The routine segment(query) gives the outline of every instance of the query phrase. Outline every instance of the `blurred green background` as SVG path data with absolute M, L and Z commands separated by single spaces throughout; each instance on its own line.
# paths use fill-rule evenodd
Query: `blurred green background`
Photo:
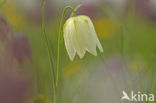
M 139 91 L 142 93 L 149 93 L 156 94 L 156 81 L 155 77 L 156 71 L 156 4 L 155 0 L 67 0 L 47 0 L 45 13 L 46 19 L 46 29 L 51 46 L 51 48 L 54 54 L 54 62 L 56 65 L 57 43 L 58 33 L 61 16 L 62 11 L 65 6 L 70 5 L 74 7 L 79 4 L 82 4 L 81 8 L 77 11 L 77 15 L 89 15 L 93 22 L 98 36 L 104 50 L 103 54 L 98 51 L 98 56 L 96 57 L 91 55 L 88 52 L 82 60 L 77 55 L 73 62 L 70 61 L 68 56 L 63 42 L 61 54 L 61 68 L 63 79 L 63 86 L 61 89 L 61 93 L 60 100 L 63 103 L 121 103 L 122 91 L 124 90 L 129 93 L 132 91 Z M 28 39 L 29 45 L 31 49 L 32 55 L 32 61 L 24 60 L 24 63 L 20 64 L 15 63 L 15 65 L 20 65 L 17 67 L 28 75 L 31 86 L 30 90 L 29 101 L 33 103 L 48 103 L 53 100 L 52 78 L 50 72 L 50 66 L 49 62 L 48 55 L 42 35 L 41 14 L 42 0 L 7 0 L 5 4 L 0 9 L 0 14 L 4 16 L 10 24 L 13 31 L 21 33 Z M 70 17 L 69 16 L 70 12 L 66 13 L 66 18 Z

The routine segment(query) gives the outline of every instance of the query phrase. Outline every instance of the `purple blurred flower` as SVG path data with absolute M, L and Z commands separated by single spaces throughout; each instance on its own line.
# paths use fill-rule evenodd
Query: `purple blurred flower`
M 97 7 L 93 5 L 84 5 L 83 7 L 79 8 L 77 12 L 79 13 L 77 14 L 86 15 L 90 17 L 95 17 L 97 12 Z
M 136 4 L 134 4 L 136 9 L 136 14 L 140 16 L 143 16 L 147 18 L 152 20 L 156 20 L 156 11 L 155 13 L 153 9 L 152 11 L 152 7 L 150 5 L 150 0 L 135 0 L 135 2 L 134 3 Z M 129 10 L 131 6 L 130 6 L 132 3 L 131 4 L 132 0 L 128 0 L 126 7 L 126 10 Z
M 113 57 L 109 57 L 109 58 L 105 60 L 106 65 L 108 68 L 109 69 L 112 71 L 115 71 L 120 72 L 122 70 L 123 66 L 123 62 L 121 58 L 122 57 L 114 56 Z
M 3 69 L 1 67 L 0 72 L 0 103 L 28 103 L 29 95 L 29 91 L 30 93 L 29 88 L 30 88 L 29 86 L 29 82 L 27 78 L 27 77 L 20 73 L 20 74 L 15 71 L 15 69 L 9 69 L 11 70 Z
M 29 44 L 27 39 L 24 35 L 16 34 L 17 35 L 13 35 L 13 37 L 11 47 L 12 45 L 11 50 L 12 48 L 11 52 L 12 50 L 12 55 L 14 60 L 20 63 L 23 63 L 24 58 L 26 58 L 30 60 L 31 62 L 32 60 L 32 56 Z
M 4 16 L 0 15 L 0 41 L 5 41 L 12 37 L 12 31 L 10 25 L 7 21 Z
M 32 57 L 30 47 L 27 39 L 24 35 L 20 35 L 18 34 L 14 35 L 12 30 L 9 24 L 6 19 L 2 16 L 0 16 L 0 38 L 1 44 L 3 47 L 3 48 L 1 47 L 0 49 L 4 49 L 0 51 L 0 55 L 1 57 L 0 59 L 4 61 L 4 62 L 8 62 L 8 61 L 12 63 L 13 62 L 9 60 L 13 60 L 11 59 L 18 61 L 16 62 L 22 63 L 25 57 L 29 59 L 31 61 L 32 61 Z M 3 41 L 4 43 L 3 45 L 2 43 Z

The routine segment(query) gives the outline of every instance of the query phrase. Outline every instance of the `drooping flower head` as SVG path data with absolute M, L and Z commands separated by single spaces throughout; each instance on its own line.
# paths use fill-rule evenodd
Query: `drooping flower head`
M 64 33 L 64 38 L 66 49 L 70 58 L 70 60 L 74 61 L 73 60 L 74 58 L 76 53 L 78 54 L 80 58 L 83 58 L 85 54 L 86 50 L 87 51 L 92 54 L 96 56 L 97 55 L 96 46 L 98 47 L 101 52 L 103 52 L 103 49 L 96 34 L 96 32 L 94 28 L 93 24 L 91 20 L 88 16 L 80 15 L 81 16 L 72 17 L 68 19 L 64 25 L 63 31 Z

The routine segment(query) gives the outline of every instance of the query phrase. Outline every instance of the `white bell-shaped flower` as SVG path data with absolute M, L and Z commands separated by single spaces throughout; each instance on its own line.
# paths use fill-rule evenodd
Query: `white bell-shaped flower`
M 93 24 L 91 20 L 88 16 L 81 15 L 81 16 L 72 17 L 68 19 L 64 25 L 63 31 L 64 33 L 64 38 L 66 49 L 70 58 L 70 60 L 74 61 L 73 60 L 75 56 L 77 52 L 77 54 L 78 54 L 80 58 L 83 58 L 85 54 L 86 50 L 87 51 L 92 54 L 96 56 L 97 56 L 96 46 L 98 47 L 101 52 L 103 52 L 103 49 L 96 34 L 96 32 L 94 28 Z

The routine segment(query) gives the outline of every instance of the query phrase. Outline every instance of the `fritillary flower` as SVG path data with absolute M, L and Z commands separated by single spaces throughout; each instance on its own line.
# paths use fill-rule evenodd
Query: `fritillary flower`
M 78 54 L 80 58 L 83 58 L 85 54 L 86 50 L 87 51 L 92 54 L 96 56 L 97 56 L 96 46 L 98 47 L 101 52 L 103 52 L 103 49 L 96 34 L 96 32 L 94 28 L 93 24 L 91 20 L 88 16 L 80 15 L 81 16 L 72 17 L 67 20 L 64 26 L 64 38 L 66 49 L 70 58 L 70 59 L 72 62 L 74 58 L 76 53 Z

